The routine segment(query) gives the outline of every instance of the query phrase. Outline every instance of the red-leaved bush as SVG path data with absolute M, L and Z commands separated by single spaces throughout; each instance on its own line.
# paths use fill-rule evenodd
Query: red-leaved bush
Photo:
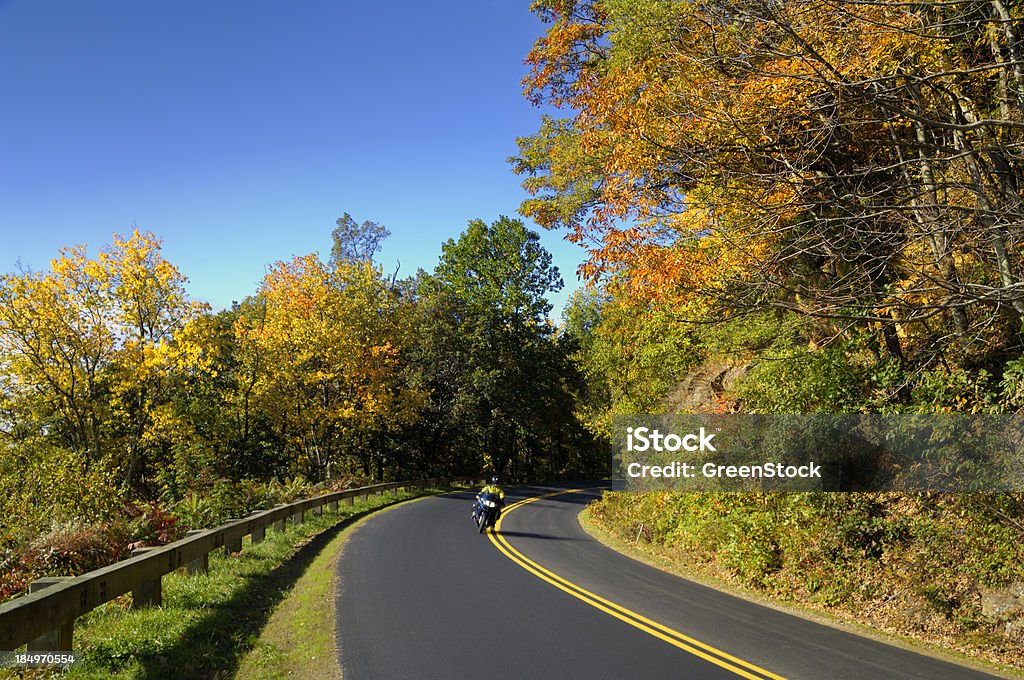
M 106 566 L 126 557 L 137 547 L 161 545 L 177 540 L 185 534 L 177 517 L 154 503 L 129 503 L 124 506 L 121 516 L 99 524 L 91 524 L 78 521 L 55 522 L 49 531 L 21 546 L 9 550 L 0 560 L 0 602 L 10 599 L 25 591 L 31 582 L 44 576 L 74 576 Z

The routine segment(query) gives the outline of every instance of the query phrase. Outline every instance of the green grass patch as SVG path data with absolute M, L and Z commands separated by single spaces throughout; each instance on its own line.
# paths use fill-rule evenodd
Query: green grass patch
M 304 589 L 301 597 L 306 600 L 292 624 L 307 628 L 323 627 L 307 601 L 328 589 L 331 575 L 323 572 L 318 556 L 329 555 L 333 543 L 353 520 L 376 509 L 433 492 L 401 493 L 394 495 L 387 493 L 348 505 L 342 501 L 336 514 L 326 510 L 321 517 L 309 514 L 303 524 L 286 523 L 284 532 L 268 530 L 264 542 L 252 546 L 246 538 L 243 552 L 227 557 L 219 551 L 210 554 L 209 574 L 192 576 L 177 572 L 163 576 L 163 603 L 160 607 L 131 609 L 129 595 L 107 603 L 76 620 L 74 646 L 81 660 L 59 677 L 74 678 L 235 678 L 244 658 L 253 677 L 276 677 L 273 669 L 288 669 L 288 654 L 310 658 L 319 654 L 308 649 L 283 651 L 259 638 L 275 609 L 285 602 L 294 587 L 312 565 L 317 565 L 313 578 L 316 588 Z M 324 650 L 324 638 L 331 643 L 328 651 L 333 655 L 332 627 L 302 641 Z M 336 666 L 333 657 L 324 660 Z

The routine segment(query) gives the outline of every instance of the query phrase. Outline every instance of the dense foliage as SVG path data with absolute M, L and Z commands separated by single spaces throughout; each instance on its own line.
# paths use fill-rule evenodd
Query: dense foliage
M 540 0 L 534 9 L 550 26 L 529 55 L 531 72 L 524 84 L 528 96 L 572 113 L 567 119 L 545 120 L 536 136 L 520 139 L 520 155 L 512 161 L 533 195 L 521 209 L 544 226 L 568 228 L 570 239 L 592 245 L 584 274 L 605 286 L 617 303 L 653 320 L 670 313 L 679 334 L 687 331 L 683 323 L 720 325 L 759 314 L 758 322 L 795 329 L 776 349 L 798 355 L 802 346 L 843 345 L 852 366 L 870 365 L 866 399 L 893 401 L 893 408 L 916 409 L 914 387 L 928 392 L 933 369 L 994 395 L 965 405 L 977 411 L 1016 407 L 1016 370 L 1006 377 L 1006 361 L 1020 355 L 1021 275 L 1020 229 L 1024 221 L 1021 181 L 1024 106 L 1019 9 L 995 0 L 944 3 L 757 1 Z
M 158 238 L 136 231 L 89 256 L 83 245 L 63 250 L 47 271 L 11 273 L 0 278 L 0 558 L 0 597 L 21 589 L 31 576 L 83 569 L 122 555 L 130 543 L 171 541 L 183 528 L 206 526 L 330 486 L 366 481 L 496 472 L 524 479 L 593 473 L 605 459 L 575 417 L 572 394 L 582 384 L 566 344 L 549 321 L 546 295 L 563 284 L 536 234 L 516 220 L 473 221 L 459 239 L 447 242 L 436 270 L 404 280 L 386 276 L 372 260 L 388 230 L 372 222 L 357 223 L 347 214 L 339 220 L 329 261 L 312 254 L 272 264 L 256 293 L 218 314 L 187 298 L 180 270 L 162 257 Z M 126 519 L 146 514 L 139 506 L 167 516 L 167 529 L 155 531 Z
M 1002 592 L 1007 583 L 1019 582 L 1024 552 L 1019 526 L 1005 520 L 1024 513 L 1021 500 L 1010 495 L 874 494 L 713 494 L 609 494 L 591 510 L 593 519 L 620 539 L 692 573 L 696 573 L 787 602 L 822 610 L 904 636 L 923 638 L 964 653 L 1018 666 L 1024 662 L 1021 652 L 1019 619 L 986 616 L 980 602 L 982 592 Z

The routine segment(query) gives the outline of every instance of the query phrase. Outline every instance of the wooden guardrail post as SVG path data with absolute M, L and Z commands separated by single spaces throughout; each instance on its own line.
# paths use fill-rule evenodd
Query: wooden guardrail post
M 265 539 L 265 525 L 261 524 L 256 524 L 253 528 L 251 534 L 251 541 L 253 545 L 260 543 Z M 255 511 L 250 514 L 250 516 L 256 516 L 262 514 L 261 511 Z
M 282 518 L 274 521 L 273 526 L 274 531 L 279 533 L 285 531 L 286 519 Z M 280 505 L 275 508 L 276 509 L 283 507 L 283 505 Z
M 162 605 L 162 576 L 155 577 L 157 578 L 139 582 L 132 590 L 133 600 L 133 608 L 156 606 Z M 133 550 L 131 554 L 133 557 L 151 552 L 157 548 L 145 547 Z
M 239 536 L 238 538 L 230 541 L 225 540 L 224 547 L 224 554 L 228 557 L 235 553 L 240 553 L 242 550 L 242 540 L 245 536 Z M 234 523 L 239 521 L 238 518 L 232 518 L 225 521 L 228 523 Z
M 71 651 L 73 640 L 73 621 L 59 627 L 27 643 L 27 652 L 50 651 Z M 45 577 L 36 580 L 29 585 L 28 592 L 33 593 L 71 579 L 73 577 Z
M 209 567 L 209 557 L 208 553 L 204 553 L 202 556 L 192 560 L 187 565 L 186 570 L 189 575 L 193 575 L 201 573 L 204 574 L 208 573 Z M 203 530 L 191 530 L 185 533 L 187 538 L 188 537 L 203 533 Z

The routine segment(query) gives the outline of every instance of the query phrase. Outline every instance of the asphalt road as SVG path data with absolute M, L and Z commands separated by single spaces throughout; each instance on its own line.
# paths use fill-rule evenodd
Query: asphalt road
M 339 563 L 337 631 L 344 680 L 487 678 L 634 678 L 844 680 L 969 680 L 995 677 L 769 609 L 679 578 L 624 557 L 590 538 L 579 526 L 576 515 L 598 492 L 589 491 L 548 496 L 506 511 L 498 536 L 478 535 L 470 517 L 472 493 L 457 493 L 404 505 L 367 519 L 347 541 Z M 507 489 L 507 503 L 558 491 L 553 486 Z

